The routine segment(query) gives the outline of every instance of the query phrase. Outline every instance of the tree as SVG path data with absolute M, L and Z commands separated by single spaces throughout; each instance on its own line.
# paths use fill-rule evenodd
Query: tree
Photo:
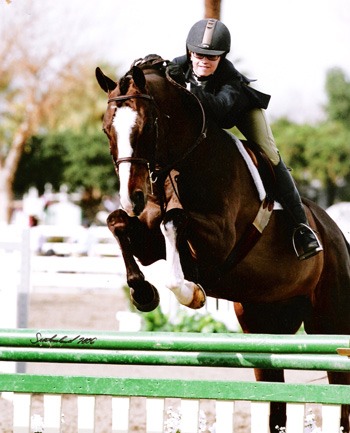
M 16 22 L 6 21 L 0 29 L 0 37 L 2 42 L 0 46 L 0 94 L 1 98 L 0 113 L 2 120 L 0 128 L 0 222 L 8 222 L 10 218 L 14 179 L 21 156 L 30 137 L 53 128 L 79 127 L 97 122 L 96 114 L 103 111 L 96 106 L 103 100 L 95 97 L 99 94 L 97 88 L 93 88 L 93 66 L 89 67 L 88 55 L 83 53 L 76 57 L 71 41 L 75 38 L 67 31 L 66 40 L 59 39 L 48 41 L 45 34 L 45 27 L 40 27 L 40 21 L 45 20 L 45 14 L 49 12 L 50 5 L 39 5 L 33 6 L 32 14 L 22 15 Z M 66 23 L 68 30 L 70 23 Z M 8 7 L 13 8 L 11 3 Z M 35 14 L 36 20 L 32 19 Z M 88 76 L 92 77 L 89 81 Z
M 297 125 L 283 118 L 273 124 L 273 129 L 276 141 L 287 164 L 293 167 L 293 176 L 297 181 L 299 187 L 307 196 L 310 192 L 310 184 L 318 183 L 325 193 L 326 199 L 325 205 L 330 207 L 337 199 L 350 200 L 350 188 L 348 187 L 350 178 L 350 168 L 349 164 L 350 154 L 350 82 L 346 77 L 344 72 L 338 68 L 333 68 L 327 73 L 325 86 L 328 100 L 325 109 L 328 116 L 327 120 L 316 125 Z M 310 198 L 316 199 L 312 195 Z
M 317 184 L 324 190 L 326 197 L 326 205 L 327 207 L 334 203 L 339 193 L 339 188 L 346 180 L 350 175 L 350 167 L 348 162 L 350 158 L 350 131 L 346 129 L 341 122 L 328 121 L 315 125 L 295 124 L 285 119 L 281 119 L 272 125 L 276 141 L 285 161 L 293 170 L 292 174 L 297 183 L 300 190 L 303 194 L 314 200 L 318 198 L 315 194 L 315 190 L 310 190 L 310 184 Z
M 334 68 L 327 71 L 326 84 L 326 90 L 328 98 L 328 102 L 326 108 L 327 113 L 330 120 L 342 122 L 347 128 L 350 128 L 350 82 L 345 75 L 344 71 L 339 68 Z
M 47 133 L 31 137 L 27 142 L 22 156 L 14 183 L 14 193 L 20 197 L 27 191 L 29 186 L 35 186 L 41 194 L 45 191 L 45 184 L 50 183 L 56 191 L 63 183 L 73 190 L 84 188 L 88 190 L 95 188 L 101 197 L 102 193 L 113 194 L 118 188 L 118 178 L 115 174 L 113 165 L 108 150 L 108 142 L 100 128 L 93 130 L 75 131 L 69 130 Z
M 108 194 L 113 195 L 119 188 L 118 180 L 108 150 L 108 142 L 99 127 L 94 130 L 75 131 L 69 130 L 48 133 L 31 137 L 26 144 L 14 183 L 14 191 L 20 197 L 27 191 L 29 186 L 35 186 L 41 195 L 46 190 L 48 182 L 55 190 L 59 190 L 62 184 L 66 185 L 73 191 L 81 190 L 80 205 L 83 209 L 84 217 L 90 221 L 94 220 L 96 213 L 100 208 L 101 201 L 104 195 Z

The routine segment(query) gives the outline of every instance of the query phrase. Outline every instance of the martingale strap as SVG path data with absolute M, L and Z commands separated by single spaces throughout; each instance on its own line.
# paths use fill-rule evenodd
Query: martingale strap
M 220 279 L 221 275 L 227 272 L 241 262 L 255 245 L 261 237 L 263 231 L 267 226 L 274 207 L 274 201 L 266 197 L 265 197 L 253 222 L 247 229 L 241 238 L 233 248 L 223 264 L 217 268 L 216 273 L 217 278 Z

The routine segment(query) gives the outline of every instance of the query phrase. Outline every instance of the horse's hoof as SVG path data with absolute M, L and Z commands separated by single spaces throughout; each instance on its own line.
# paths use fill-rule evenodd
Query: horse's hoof
M 206 301 L 206 296 L 205 292 L 203 288 L 200 284 L 196 283 L 194 286 L 193 298 L 190 304 L 186 305 L 188 307 L 192 309 L 199 309 L 203 307 L 205 305 Z
M 143 289 L 143 293 L 136 295 L 134 289 L 130 288 L 130 296 L 133 304 L 139 311 L 144 312 L 150 312 L 157 308 L 159 304 L 160 300 L 159 295 L 157 289 L 153 285 L 146 281 L 144 283 L 145 287 Z M 144 296 L 146 292 L 147 296 Z

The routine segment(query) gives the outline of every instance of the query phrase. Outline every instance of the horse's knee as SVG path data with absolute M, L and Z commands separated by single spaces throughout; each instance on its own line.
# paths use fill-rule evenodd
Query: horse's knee
M 120 232 L 125 231 L 128 225 L 129 219 L 129 218 L 127 214 L 122 210 L 119 209 L 114 211 L 107 217 L 107 225 L 110 231 L 115 235 Z
M 147 222 L 136 217 L 129 217 L 124 210 L 118 209 L 113 212 L 108 216 L 107 221 L 108 228 L 121 246 L 123 250 L 127 249 L 131 251 L 131 253 L 139 259 L 142 265 L 149 265 L 158 260 L 165 258 L 165 249 L 164 240 L 159 225 L 151 229 L 149 227 Z

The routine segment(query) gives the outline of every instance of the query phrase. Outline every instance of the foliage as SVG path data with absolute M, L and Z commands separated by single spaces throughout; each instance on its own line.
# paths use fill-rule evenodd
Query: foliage
M 326 192 L 327 206 L 333 204 L 336 199 L 350 200 L 350 167 L 348 162 L 350 155 L 350 82 L 341 69 L 335 68 L 328 71 L 325 86 L 328 100 L 325 108 L 328 118 L 324 121 L 315 125 L 293 123 L 286 119 L 280 119 L 272 125 L 276 141 L 284 160 L 293 170 L 293 176 L 303 194 L 313 199 L 315 193 L 310 186 L 314 185 Z
M 328 195 L 327 204 L 331 205 L 334 201 L 336 197 L 336 191 L 350 176 L 350 167 L 348 162 L 350 157 L 350 148 L 348 144 L 350 141 L 350 130 L 345 127 L 343 123 L 332 121 L 323 122 L 317 125 L 295 124 L 285 119 L 281 119 L 273 124 L 274 135 L 282 156 L 287 165 L 291 167 L 293 176 L 303 194 L 308 195 L 307 191 L 312 184 L 316 185 L 326 191 Z
M 350 132 L 340 122 L 327 122 L 321 123 L 315 126 L 302 124 L 302 125 L 292 123 L 282 119 L 273 125 L 274 134 L 282 155 L 286 162 L 295 169 L 294 176 L 301 180 L 305 178 L 306 171 L 310 171 L 310 177 L 316 177 L 323 181 L 328 178 L 335 182 L 339 177 L 343 177 L 348 174 L 349 170 L 348 161 L 350 151 L 348 146 L 343 145 L 350 140 Z
M 217 321 L 208 313 L 204 314 L 198 312 L 193 314 L 189 314 L 183 309 L 179 310 L 175 320 L 171 321 L 168 315 L 163 313 L 160 307 L 151 312 L 142 314 L 143 324 L 143 331 L 179 332 L 188 332 L 211 333 L 223 333 L 230 332 L 224 323 Z
M 0 114 L 2 121 L 0 125 L 0 200 L 2 204 L 0 208 L 0 221 L 8 222 L 10 218 L 15 176 L 17 193 L 22 192 L 32 185 L 43 184 L 49 182 L 56 186 L 62 180 L 74 186 L 84 187 L 88 184 L 104 188 L 112 183 L 110 173 L 101 169 L 104 165 L 95 146 L 86 138 L 86 148 L 79 136 L 75 137 L 80 150 L 87 162 L 98 165 L 92 170 L 77 165 L 78 154 L 73 146 L 67 149 L 58 142 L 48 150 L 51 155 L 46 155 L 44 150 L 36 151 L 36 162 L 27 156 L 35 149 L 39 149 L 39 142 L 45 147 L 52 138 L 52 134 L 69 129 L 78 133 L 82 131 L 86 134 L 101 127 L 101 116 L 106 106 L 106 97 L 97 84 L 94 74 L 96 54 L 80 49 L 76 43 L 77 36 L 75 22 L 76 16 L 65 16 L 65 32 L 57 39 L 58 27 L 62 25 L 55 18 L 49 6 L 32 3 L 25 14 L 14 12 L 12 7 L 5 10 L 9 15 L 0 29 L 1 44 L 0 49 L 0 95 L 1 99 Z M 63 151 L 55 153 L 53 147 Z M 51 135 L 48 139 L 43 138 L 45 134 Z M 18 166 L 21 161 L 22 166 L 18 172 Z
M 334 68 L 327 71 L 326 84 L 326 90 L 328 97 L 328 102 L 326 109 L 328 116 L 331 121 L 339 121 L 345 124 L 346 127 L 349 128 L 350 122 L 350 82 L 345 75 L 345 73 L 339 68 Z
M 74 132 L 70 130 L 37 136 L 33 136 L 26 144 L 15 179 L 14 186 L 15 192 L 19 195 L 23 194 L 30 186 L 36 186 L 42 194 L 46 183 L 50 183 L 57 191 L 62 184 L 68 184 L 73 190 L 82 187 L 86 189 L 95 188 L 104 193 L 115 192 L 118 187 L 118 183 L 109 154 L 107 140 L 99 129 L 82 132 Z
M 335 184 L 350 174 L 350 168 L 349 164 L 350 156 L 350 145 L 344 145 L 350 142 L 350 130 L 347 130 L 340 122 L 329 122 L 318 125 L 314 130 L 312 135 L 308 140 L 305 150 L 305 160 L 310 162 L 310 171 L 312 177 L 318 177 L 324 184 L 328 180 Z

